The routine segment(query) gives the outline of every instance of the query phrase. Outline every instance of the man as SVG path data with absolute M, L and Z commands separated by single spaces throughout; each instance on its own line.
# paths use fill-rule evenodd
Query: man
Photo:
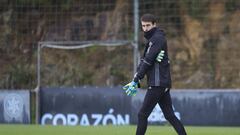
M 170 95 L 171 81 L 170 69 L 170 65 L 168 57 L 167 43 L 164 32 L 156 26 L 156 19 L 154 15 L 150 14 L 144 14 L 141 18 L 141 22 L 142 28 L 144 32 L 144 36 L 148 41 L 145 47 L 144 53 L 140 63 L 137 68 L 137 72 L 131 82 L 123 87 L 127 95 L 132 96 L 136 95 L 140 80 L 143 79 L 144 75 L 147 74 L 147 79 L 148 89 L 145 96 L 142 106 L 138 114 L 138 123 L 137 128 L 136 135 L 144 135 L 146 131 L 148 122 L 147 120 L 152 111 L 156 104 L 159 104 L 165 117 L 170 123 L 174 128 L 179 135 L 186 135 L 186 132 L 182 124 L 175 115 L 172 107 L 172 103 Z

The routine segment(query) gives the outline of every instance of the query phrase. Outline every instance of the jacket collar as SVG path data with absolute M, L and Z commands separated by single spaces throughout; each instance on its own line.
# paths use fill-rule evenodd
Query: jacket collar
M 146 32 L 144 32 L 144 37 L 148 40 L 151 38 L 157 29 L 157 27 L 155 27 L 150 30 Z

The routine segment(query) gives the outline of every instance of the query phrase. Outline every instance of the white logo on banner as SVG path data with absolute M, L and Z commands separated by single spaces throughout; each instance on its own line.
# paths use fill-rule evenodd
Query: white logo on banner
M 44 125 L 47 123 L 49 123 L 53 125 L 70 125 L 74 126 L 76 125 L 87 126 L 94 125 L 92 126 L 101 125 L 106 125 L 110 124 L 115 125 L 129 125 L 130 121 L 130 115 L 128 114 L 123 115 L 121 114 L 113 114 L 114 110 L 113 108 L 110 108 L 107 114 L 96 114 L 98 113 L 89 114 L 83 113 L 85 114 L 79 115 L 70 113 L 68 114 L 57 113 L 57 114 L 46 113 L 42 116 L 41 120 L 41 124 Z M 93 121 L 93 123 L 90 122 Z
M 159 123 L 164 122 L 168 121 L 166 120 L 162 111 L 158 104 L 157 104 L 148 118 L 148 121 L 151 123 L 159 122 L 157 123 L 161 122 Z M 174 112 L 174 113 L 179 120 L 180 120 L 180 113 L 179 112 L 175 112 L 175 109 L 172 105 Z
M 4 113 L 11 118 L 15 118 L 16 120 L 20 115 L 21 117 L 21 115 L 23 111 L 23 101 L 21 97 L 22 96 L 20 96 L 16 94 L 8 94 L 4 99 Z

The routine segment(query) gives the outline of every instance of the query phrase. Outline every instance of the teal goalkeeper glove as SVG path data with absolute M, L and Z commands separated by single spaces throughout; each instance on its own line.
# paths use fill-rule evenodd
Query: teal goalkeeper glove
M 129 83 L 122 88 L 124 89 L 126 94 L 129 96 L 135 96 L 137 92 L 138 83 L 137 83 L 133 81 Z
M 164 53 L 166 53 L 162 50 L 161 50 L 156 59 L 158 62 L 161 62 L 164 56 Z

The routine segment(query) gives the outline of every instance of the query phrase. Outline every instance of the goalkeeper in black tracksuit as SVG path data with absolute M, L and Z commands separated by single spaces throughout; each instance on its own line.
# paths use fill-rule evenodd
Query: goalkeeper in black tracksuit
M 175 115 L 172 107 L 172 103 L 170 95 L 171 82 L 170 67 L 169 59 L 168 58 L 167 43 L 164 32 L 157 27 L 156 26 L 156 20 L 154 15 L 148 14 L 144 14 L 141 19 L 142 28 L 144 32 L 144 36 L 148 41 L 145 47 L 144 54 L 139 65 L 138 64 L 137 72 L 134 77 L 132 82 L 124 86 L 127 94 L 131 96 L 136 94 L 137 90 L 136 89 L 139 85 L 139 81 L 143 78 L 146 73 L 147 77 L 148 88 L 141 108 L 138 114 L 138 123 L 137 128 L 136 135 L 144 135 L 146 131 L 148 122 L 147 120 L 152 111 L 156 104 L 159 104 L 165 117 L 170 123 L 174 128 L 179 135 L 186 135 L 186 132 L 182 124 Z

